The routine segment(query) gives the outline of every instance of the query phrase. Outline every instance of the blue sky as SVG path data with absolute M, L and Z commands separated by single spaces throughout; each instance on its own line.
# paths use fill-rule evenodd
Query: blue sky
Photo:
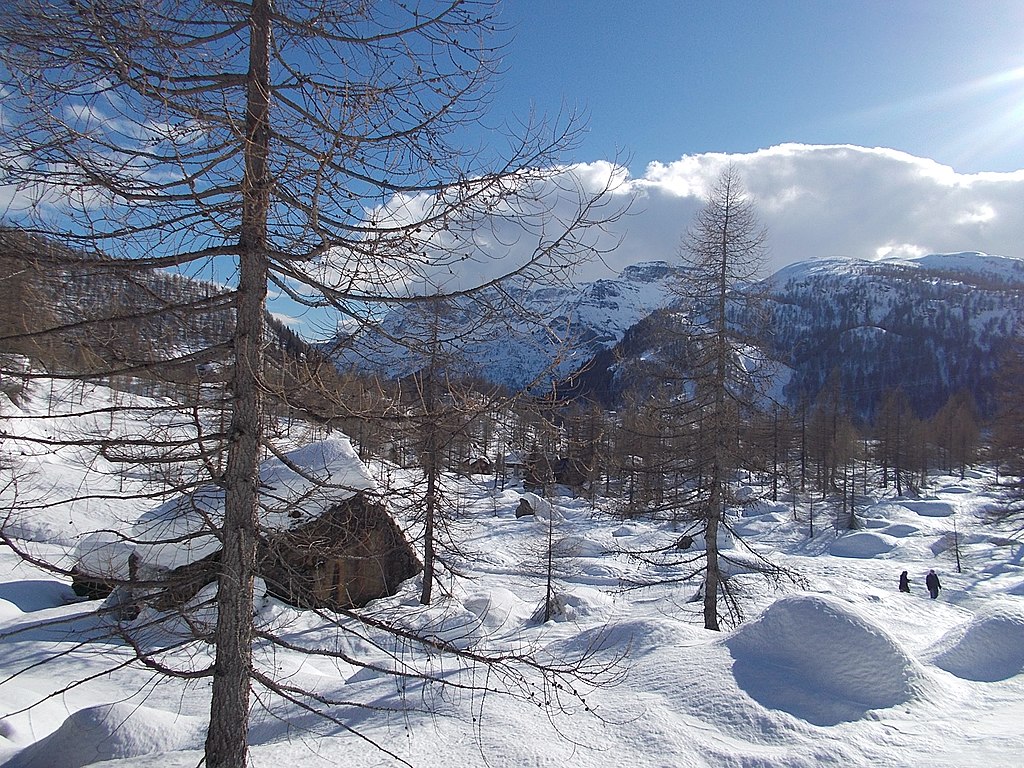
M 803 260 L 836 256 L 874 259 L 972 250 L 1024 259 L 1024 0 L 503 0 L 500 18 L 510 27 L 490 111 L 468 145 L 501 146 L 487 129 L 535 109 L 550 116 L 574 107 L 585 115 L 581 143 L 563 157 L 575 175 L 563 188 L 598 192 L 609 178 L 617 181 L 612 203 L 627 202 L 629 215 L 588 231 L 582 240 L 602 257 L 580 264 L 573 277 L 582 281 L 613 276 L 632 263 L 677 258 L 682 238 L 710 185 L 728 163 L 737 168 L 769 234 L 766 272 Z M 467 241 L 475 251 L 456 267 L 434 265 L 438 284 L 466 287 L 508 272 L 531 257 L 536 246 L 523 231 L 551 235 L 527 216 L 518 231 L 505 231 L 506 220 L 480 226 Z M 273 305 L 286 321 L 305 326 L 297 308 L 278 296 Z M 430 201 L 397 199 L 387 205 L 398 212 L 422 210 Z M 571 219 L 571 203 L 559 199 L 548 223 Z
M 563 102 L 587 110 L 588 133 L 573 159 L 590 162 L 624 152 L 635 175 L 650 161 L 672 162 L 685 154 L 712 152 L 745 153 L 787 142 L 889 147 L 938 161 L 962 173 L 1024 169 L 1024 0 L 924 0 L 788 0 L 693 2 L 665 0 L 506 0 L 501 18 L 513 26 L 515 38 L 506 51 L 496 110 L 523 113 L 533 104 L 543 113 L 556 113 Z
M 698 2 L 662 0 L 504 0 L 500 13 L 514 34 L 503 51 L 503 73 L 478 137 L 485 146 L 493 140 L 488 130 L 533 110 L 553 117 L 565 108 L 584 112 L 586 130 L 579 145 L 564 156 L 582 187 L 596 193 L 610 177 L 618 183 L 611 205 L 628 202 L 629 214 L 584 236 L 601 255 L 577 266 L 573 276 L 580 281 L 611 277 L 635 262 L 678 259 L 682 238 L 711 185 L 728 164 L 737 169 L 768 233 L 765 275 L 798 261 L 828 257 L 911 258 L 928 254 L 973 251 L 1024 259 L 1024 0 L 783 0 Z M 473 234 L 477 252 L 454 272 L 441 269 L 438 284 L 474 285 L 531 257 L 531 240 L 500 221 Z

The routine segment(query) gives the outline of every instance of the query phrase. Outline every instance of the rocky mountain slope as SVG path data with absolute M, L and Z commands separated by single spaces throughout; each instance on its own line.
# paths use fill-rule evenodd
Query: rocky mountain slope
M 798 264 L 780 271 L 768 281 L 772 318 L 771 350 L 794 371 L 786 392 L 791 402 L 813 398 L 833 370 L 838 370 L 845 398 L 858 413 L 870 414 L 886 390 L 902 388 L 922 415 L 930 415 L 958 390 L 969 390 L 983 413 L 991 413 L 994 407 L 994 375 L 1003 353 L 1024 322 L 1024 261 L 975 253 L 929 255 L 918 259 L 877 261 L 833 260 Z
M 535 384 L 542 389 L 587 363 L 593 356 L 616 345 L 628 329 L 656 309 L 671 302 L 671 287 L 678 278 L 678 269 L 662 261 L 631 265 L 615 279 L 600 280 L 575 287 L 559 286 L 486 293 L 474 299 L 464 298 L 446 302 L 443 308 L 426 304 L 401 305 L 388 311 L 377 328 L 336 339 L 330 345 L 338 365 L 399 379 L 425 366 L 431 349 L 440 350 L 448 368 L 460 369 L 516 390 Z M 431 330 L 441 325 L 440 334 Z
M 973 395 L 984 415 L 994 409 L 994 374 L 1002 353 L 1024 321 L 1024 260 L 969 252 L 873 261 L 838 258 L 811 260 L 790 265 L 752 288 L 764 294 L 770 317 L 763 350 L 779 363 L 776 392 L 788 405 L 812 400 L 833 371 L 837 371 L 845 399 L 859 415 L 870 416 L 886 390 L 902 388 L 921 415 L 933 413 L 953 393 L 964 388 Z M 645 361 L 665 353 L 664 327 L 674 311 L 685 310 L 672 295 L 672 286 L 686 278 L 683 268 L 664 262 L 632 265 L 615 279 L 597 281 L 576 288 L 540 288 L 514 296 L 531 315 L 547 320 L 544 326 L 519 325 L 523 338 L 512 332 L 481 334 L 464 344 L 451 343 L 463 361 L 490 380 L 517 389 L 530 383 L 553 357 L 560 360 L 554 370 L 540 380 L 544 387 L 554 379 L 573 379 L 572 393 L 615 407 L 629 390 L 649 384 Z M 422 367 L 422 359 L 395 343 L 362 337 L 344 343 L 339 362 L 395 377 Z M 394 337 L 409 329 L 409 308 L 389 312 L 382 325 Z M 479 314 L 463 304 L 457 327 L 482 329 Z

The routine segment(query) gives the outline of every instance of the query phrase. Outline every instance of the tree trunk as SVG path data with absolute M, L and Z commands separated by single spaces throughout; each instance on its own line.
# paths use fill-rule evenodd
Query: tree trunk
M 720 482 L 717 466 L 713 471 L 714 477 L 712 486 L 705 528 L 706 548 L 706 563 L 704 589 L 703 612 L 705 629 L 718 631 L 720 628 L 718 620 L 718 593 L 720 577 L 718 543 L 717 538 L 721 511 Z
M 553 511 L 549 511 L 548 520 L 547 540 L 546 563 L 546 592 L 544 612 L 544 624 L 553 619 L 554 609 L 554 590 L 553 571 L 554 555 L 553 551 L 554 547 L 553 529 L 554 521 L 554 516 Z
M 264 320 L 267 285 L 267 223 L 269 204 L 269 69 L 270 15 L 269 0 L 254 0 L 250 18 L 251 45 L 247 81 L 247 103 L 245 168 L 242 188 L 243 206 L 239 248 L 239 282 L 235 308 L 234 365 L 232 384 L 232 410 L 225 484 L 225 508 L 222 535 L 223 554 L 218 585 L 218 615 L 215 637 L 216 649 L 209 725 L 205 754 L 208 768 L 243 768 L 246 764 L 252 661 L 252 611 L 258 528 L 258 471 L 263 421 Z
M 430 456 L 426 480 L 424 548 L 424 556 L 422 586 L 420 601 L 421 605 L 429 605 L 432 598 L 432 588 L 435 576 L 435 552 L 434 543 L 437 488 L 436 489 L 437 471 L 434 457 Z M 433 445 L 432 439 L 429 444 Z

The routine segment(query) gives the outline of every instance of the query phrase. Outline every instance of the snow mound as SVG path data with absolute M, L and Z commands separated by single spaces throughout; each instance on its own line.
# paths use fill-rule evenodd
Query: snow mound
M 18 606 L 7 600 L 0 598 L 0 621 L 2 621 L 18 617 L 22 615 L 22 612 Z
M 91 576 L 114 580 L 127 580 L 129 576 L 129 559 L 135 547 L 122 536 L 109 530 L 84 536 L 80 541 L 75 551 L 75 559 L 77 567 L 82 572 Z
M 883 629 L 842 601 L 817 595 L 799 594 L 782 598 L 771 605 L 758 619 L 742 627 L 723 641 L 734 658 L 733 672 L 738 685 L 763 706 L 784 711 L 816 725 L 831 725 L 858 719 L 869 710 L 898 706 L 913 697 L 923 676 L 919 666 Z
M 491 630 L 519 627 L 527 621 L 530 614 L 530 610 L 521 598 L 507 588 L 498 587 L 488 591 L 473 594 L 463 599 L 463 604 L 466 610 L 476 616 L 483 626 Z
M 953 503 L 936 500 L 927 500 L 913 501 L 908 500 L 900 501 L 901 505 L 921 516 L 930 517 L 945 517 L 953 515 L 956 511 Z
M 666 649 L 675 648 L 699 636 L 697 630 L 687 624 L 669 619 L 646 618 L 622 621 L 583 630 L 564 640 L 555 641 L 549 648 L 555 658 L 575 658 L 606 651 L 617 657 L 630 659 L 632 663 L 649 654 L 662 652 Z
M 899 523 L 887 526 L 880 532 L 886 535 L 901 538 L 907 537 L 919 533 L 920 529 L 915 526 L 908 524 Z
M 75 768 L 106 760 L 137 757 L 149 754 L 178 750 L 203 748 L 205 720 L 121 702 L 81 709 L 69 716 L 55 732 L 22 750 L 4 764 L 4 768 Z
M 570 591 L 558 590 L 555 596 L 555 607 L 553 620 L 558 621 L 578 622 L 592 617 L 606 614 L 611 604 L 611 599 L 600 590 L 586 587 L 578 587 Z M 539 615 L 543 615 L 542 605 Z M 539 612 L 535 611 L 534 615 L 535 619 Z
M 75 595 L 69 584 L 50 579 L 27 579 L 13 582 L 0 583 L 0 605 L 7 603 L 18 612 L 28 613 L 56 607 L 74 602 L 78 599 Z M 5 609 L 0 608 L 0 614 Z
M 1007 679 L 1024 671 L 1024 613 L 1002 606 L 986 614 L 979 615 L 964 625 L 953 629 L 941 638 L 932 649 L 931 657 L 934 664 L 960 678 L 976 681 L 993 682 Z
M 1024 596 L 1024 580 L 1009 587 L 1004 590 L 1006 594 L 1010 595 L 1019 596 Z
M 557 522 L 563 521 L 565 517 L 560 510 L 556 509 L 548 500 L 532 492 L 522 492 L 521 497 L 526 500 L 530 507 L 534 512 L 535 520 L 547 522 L 550 518 Z
M 858 518 L 862 519 L 869 523 L 874 521 L 874 527 L 883 527 L 877 523 L 887 524 L 894 519 L 901 520 L 907 516 L 908 508 L 903 504 L 891 499 L 883 499 L 875 503 L 870 504 L 857 512 Z
M 592 558 L 602 557 L 607 551 L 607 546 L 601 542 L 595 540 L 584 536 L 569 535 L 562 538 L 560 549 L 564 551 L 569 557 Z
M 892 551 L 896 543 L 891 537 L 877 531 L 857 531 L 845 535 L 833 541 L 829 548 L 832 555 L 844 557 L 859 558 L 869 558 Z

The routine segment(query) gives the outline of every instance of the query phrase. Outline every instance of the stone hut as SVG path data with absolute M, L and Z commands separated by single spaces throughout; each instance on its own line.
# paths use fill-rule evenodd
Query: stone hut
M 416 575 L 423 568 L 415 552 L 383 504 L 374 498 L 375 484 L 345 438 L 341 437 L 304 447 L 282 459 L 271 458 L 261 465 L 261 487 L 268 496 L 268 505 L 261 514 L 261 539 L 258 545 L 257 575 L 266 583 L 268 593 L 298 607 L 337 610 L 360 607 L 374 599 L 394 594 L 401 582 Z M 216 579 L 220 568 L 220 541 L 208 525 L 222 516 L 223 490 L 209 486 L 144 514 L 129 539 L 99 533 L 80 543 L 74 574 L 76 593 L 101 598 L 117 587 L 128 588 L 133 602 L 145 602 L 162 611 L 182 606 Z
M 322 515 L 296 527 L 269 533 L 262 543 L 258 568 L 270 594 L 299 607 L 327 608 L 335 610 L 363 606 L 371 600 L 394 593 L 401 582 L 419 573 L 422 566 L 413 549 L 383 506 L 368 499 L 365 494 L 358 494 L 332 506 Z

